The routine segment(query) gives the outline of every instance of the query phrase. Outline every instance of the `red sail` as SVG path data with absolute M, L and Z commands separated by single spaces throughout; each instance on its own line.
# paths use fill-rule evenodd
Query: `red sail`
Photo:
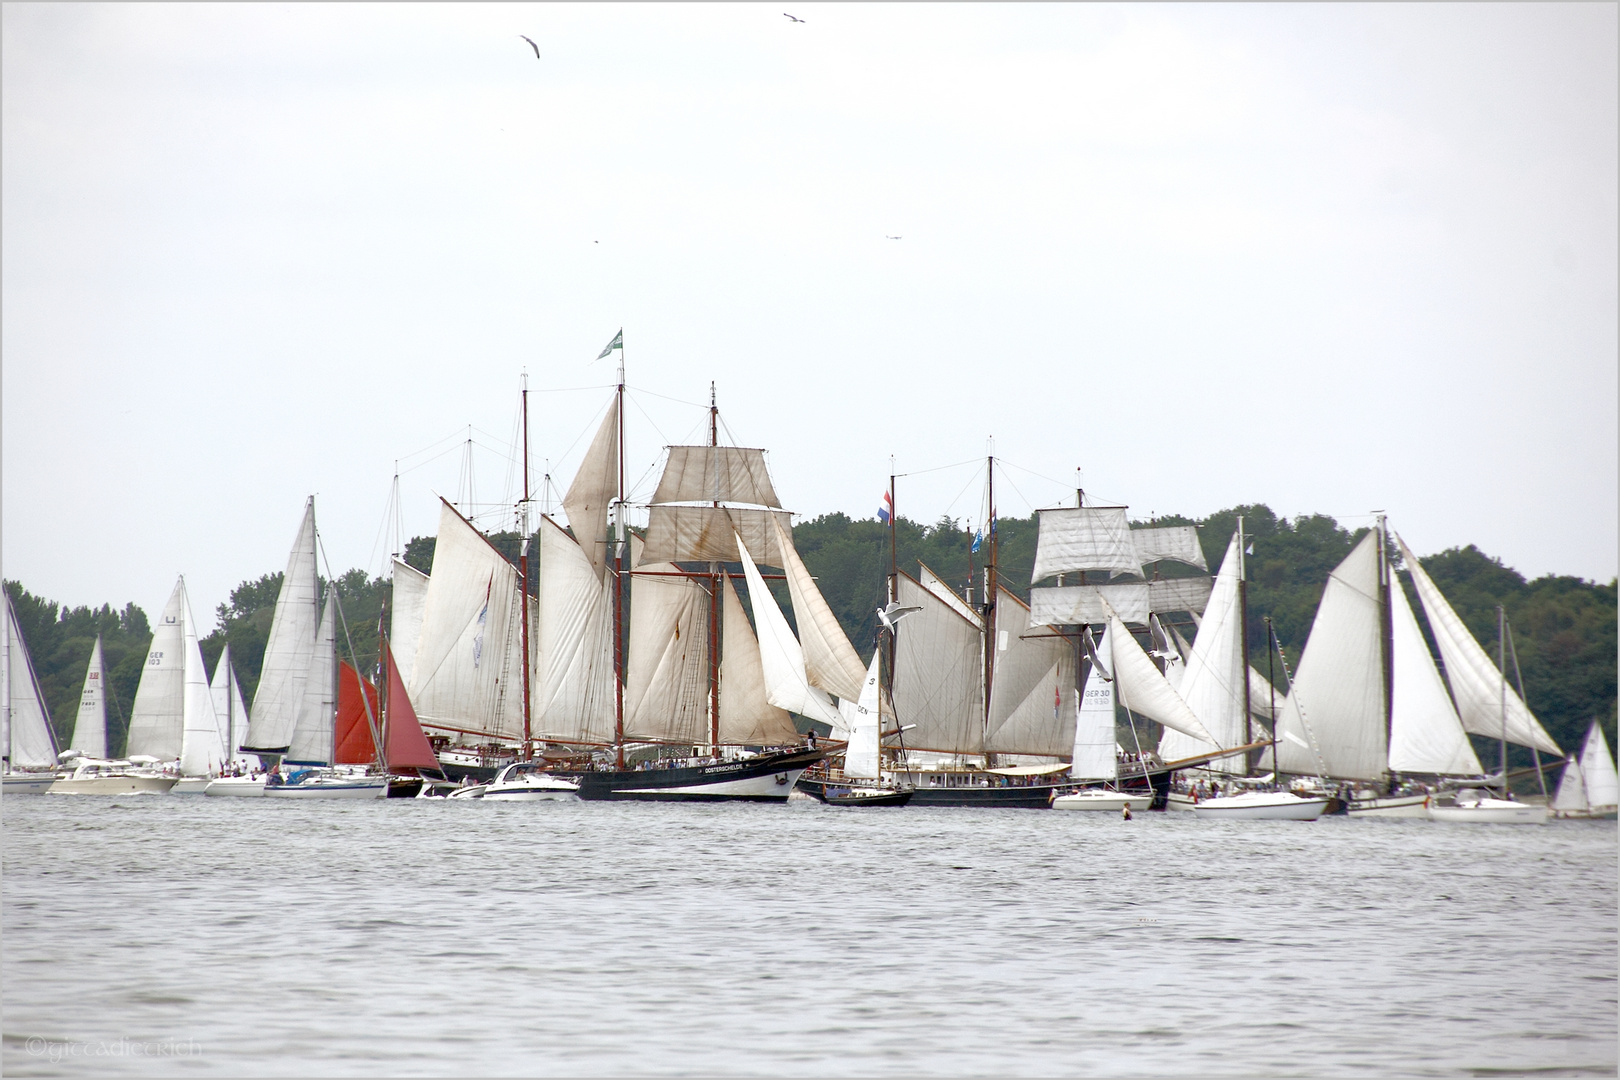
M 408 696 L 397 665 L 385 640 L 383 644 L 383 661 L 387 669 L 388 687 L 388 720 L 385 730 L 386 755 L 390 769 L 412 768 L 440 773 L 441 767 L 421 727 Z
M 370 764 L 376 760 L 375 747 L 365 701 L 369 700 L 372 720 L 380 720 L 377 688 L 368 681 L 363 681 L 354 667 L 340 660 L 339 688 L 335 730 L 335 747 L 334 760 L 336 764 Z M 363 684 L 365 689 L 363 699 L 361 688 Z

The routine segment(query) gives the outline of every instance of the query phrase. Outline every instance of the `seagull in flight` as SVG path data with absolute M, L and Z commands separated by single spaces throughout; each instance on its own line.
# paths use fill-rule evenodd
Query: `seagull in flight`
M 920 606 L 902 606 L 896 601 L 889 604 L 883 608 L 877 609 L 877 615 L 880 622 L 883 626 L 892 630 L 899 621 L 910 614 L 922 610 Z
M 787 13 L 783 13 L 785 17 L 787 17 L 792 21 L 796 23 L 804 23 L 805 20 L 798 18 Z
M 536 43 L 531 39 L 525 35 L 519 34 L 518 36 L 528 43 L 534 51 L 537 61 L 541 58 L 540 52 Z
M 899 240 L 904 239 L 900 236 L 892 236 L 885 234 L 885 238 L 893 240 Z

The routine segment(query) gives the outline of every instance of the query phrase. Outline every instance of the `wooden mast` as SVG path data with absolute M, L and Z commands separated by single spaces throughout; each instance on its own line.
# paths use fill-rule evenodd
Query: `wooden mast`
M 1498 640 L 1499 652 L 1501 727 L 1500 757 L 1503 798 L 1508 798 L 1509 791 L 1507 760 L 1507 685 L 1505 667 L 1505 614 L 1503 606 L 1497 605 L 1499 627 Z
M 719 716 L 720 700 L 720 648 L 722 611 L 721 578 L 721 563 L 712 561 L 709 566 L 710 591 L 709 638 L 709 665 L 710 744 L 712 752 L 718 754 L 720 720 Z M 712 507 L 719 508 L 718 422 L 715 385 L 711 380 L 711 401 L 709 409 L 710 429 L 711 465 L 715 471 L 716 485 Z
M 531 658 L 529 598 L 530 592 L 529 559 L 530 538 L 528 523 L 528 511 L 531 494 L 529 471 L 528 390 L 526 371 L 522 377 L 521 403 L 523 493 L 518 516 L 521 537 L 520 560 L 521 623 L 520 636 L 522 657 L 521 668 L 521 682 L 523 698 L 523 760 L 530 760 L 532 755 L 531 690 Z
M 613 554 L 614 596 L 613 611 L 615 706 L 615 751 L 617 768 L 624 769 L 624 659 L 623 637 L 624 615 L 624 497 L 624 421 L 625 367 L 621 328 L 617 338 L 620 354 L 617 385 L 616 415 L 618 443 L 618 468 L 616 514 L 613 536 Z
M 994 663 L 997 644 L 996 615 L 996 604 L 998 585 L 997 569 L 996 511 L 994 498 L 993 475 L 993 451 L 987 458 L 987 493 L 988 515 L 986 524 L 988 549 L 985 570 L 985 593 L 982 607 L 985 630 L 983 697 L 983 727 L 981 733 L 981 744 L 988 730 Z M 986 751 L 986 767 L 993 765 L 993 757 Z
M 1391 778 L 1388 766 L 1388 750 L 1392 735 L 1393 701 L 1393 630 L 1391 589 L 1399 587 L 1391 572 L 1388 559 L 1385 515 L 1381 512 L 1375 515 L 1375 527 L 1377 531 L 1380 604 L 1380 648 L 1385 733 L 1384 752 L 1384 776 L 1387 784 Z

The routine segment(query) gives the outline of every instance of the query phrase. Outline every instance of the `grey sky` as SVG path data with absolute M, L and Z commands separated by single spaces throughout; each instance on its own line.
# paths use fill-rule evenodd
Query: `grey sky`
M 630 476 L 641 475 L 664 442 L 698 437 L 711 379 L 734 442 L 768 447 L 779 493 L 792 510 L 872 516 L 893 454 L 902 473 L 982 457 L 994 435 L 1003 515 L 1070 498 L 1077 464 L 1090 492 L 1150 512 L 1198 515 L 1246 500 L 1359 524 L 1379 508 L 1420 554 L 1472 542 L 1528 574 L 1616 575 L 1617 8 L 1613 5 L 684 6 L 5 5 L 3 12 L 4 574 L 63 602 L 161 604 L 184 571 L 200 616 L 242 579 L 282 567 L 305 495 L 314 492 L 331 562 L 381 571 L 379 539 L 395 461 L 429 445 L 451 450 L 403 476 L 405 535 L 434 531 L 433 489 L 456 497 L 467 425 L 477 427 L 475 497 L 499 503 L 515 490 L 499 443 L 512 438 L 520 371 L 530 372 L 533 395 L 533 454 L 567 485 L 614 374 L 592 358 L 622 324 L 632 387 Z M 981 513 L 973 465 L 902 480 L 900 512 L 924 520 Z

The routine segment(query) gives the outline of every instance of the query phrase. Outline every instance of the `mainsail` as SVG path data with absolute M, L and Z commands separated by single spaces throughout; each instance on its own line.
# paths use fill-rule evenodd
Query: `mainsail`
M 1075 743 L 1076 696 L 1074 663 L 1075 649 L 1068 639 L 1056 636 L 1024 636 L 1029 630 L 1029 608 L 1007 589 L 998 589 L 997 640 L 985 744 L 986 752 L 1025 754 L 1059 757 L 1069 755 Z
M 1242 558 L 1240 533 L 1234 532 L 1222 561 L 1213 589 L 1179 680 L 1177 691 L 1217 744 L 1223 747 L 1240 746 L 1249 741 L 1245 705 L 1245 666 L 1240 588 Z M 1192 757 L 1210 749 L 1207 743 L 1173 730 L 1166 730 L 1157 750 L 1161 760 L 1171 761 Z M 1208 766 L 1218 771 L 1238 773 L 1245 771 L 1244 759 L 1240 756 L 1215 759 Z
M 230 647 L 226 643 L 217 663 L 210 687 L 222 743 L 228 760 L 247 763 L 248 758 L 237 749 L 246 731 L 248 716 L 232 661 Z
M 961 616 L 982 629 L 983 619 L 980 613 L 972 608 L 966 600 L 956 594 L 949 584 L 926 565 L 919 561 L 919 582 L 937 597 L 949 605 Z
M 303 688 L 304 694 L 286 755 L 288 762 L 303 764 L 329 764 L 333 761 L 337 670 L 335 613 L 336 597 L 334 590 L 330 590 L 317 631 L 308 672 Z
M 1593 721 L 1579 756 L 1570 759 L 1566 766 L 1557 791 L 1550 805 L 1555 811 L 1580 814 L 1613 812 L 1620 803 L 1620 780 L 1606 739 L 1597 721 Z
M 80 751 L 85 757 L 105 759 L 108 755 L 106 720 L 106 670 L 103 650 L 102 637 L 98 633 L 90 658 L 69 748 Z
M 844 775 L 853 778 L 878 778 L 880 774 L 881 699 L 879 678 L 880 664 L 880 653 L 875 650 L 857 700 L 844 703 L 846 719 L 849 731 L 843 766 Z
M 574 535 L 599 578 L 605 578 L 609 556 L 606 540 L 607 516 L 616 495 L 619 478 L 619 455 L 618 438 L 620 398 L 616 396 L 599 428 L 563 501 L 563 506 Z
M 357 670 L 346 661 L 339 661 L 338 687 L 334 731 L 334 765 L 361 765 L 376 762 L 375 740 L 372 733 L 372 725 L 379 722 L 381 718 L 378 688 L 368 680 L 362 679 Z
M 179 770 L 182 775 L 198 777 L 217 775 L 229 757 L 214 708 L 213 695 L 201 655 L 199 638 L 182 579 L 179 586 L 184 617 L 183 726 L 181 751 L 179 755 Z
M 429 577 L 401 559 L 393 558 L 392 563 L 392 588 L 389 636 L 396 660 L 405 679 L 410 681 L 426 603 Z
M 548 516 L 540 519 L 538 587 L 536 598 L 535 656 L 531 712 L 535 738 L 564 742 L 606 744 L 612 741 L 615 726 L 612 645 L 612 578 L 600 578 L 581 546 Z
M 892 694 L 899 724 L 917 726 L 906 735 L 908 748 L 960 754 L 984 753 L 983 634 L 979 627 L 906 573 L 897 575 L 897 601 L 904 606 L 920 608 L 897 629 Z
M 177 583 L 157 624 L 131 709 L 126 755 L 145 755 L 163 761 L 180 759 L 185 726 L 186 686 L 186 658 L 185 595 L 183 580 Z
M 1411 574 L 1445 666 L 1445 674 L 1463 727 L 1468 733 L 1505 740 L 1559 756 L 1562 752 L 1512 687 L 1504 687 L 1504 677 L 1456 614 L 1410 549 L 1396 536 L 1403 558 Z
M 1072 750 L 1070 777 L 1081 780 L 1113 780 L 1117 775 L 1115 724 L 1115 701 L 1113 675 L 1113 629 L 1110 625 L 1093 647 L 1082 696 L 1078 705 Z
M 0 723 L 0 745 L 11 767 L 48 767 L 57 764 L 57 746 L 55 737 L 29 654 L 18 627 L 15 610 L 8 591 L 4 604 L 4 629 L 0 636 L 5 655 L 0 658 L 0 676 L 6 684 L 0 688 L 0 706 L 5 711 Z
M 672 563 L 646 563 L 644 557 L 631 584 L 632 615 L 627 664 L 624 731 L 626 739 L 700 744 L 710 741 L 707 711 L 709 700 L 709 594 L 702 584 L 682 574 Z
M 319 586 L 316 563 L 316 535 L 313 498 L 309 499 L 280 588 L 251 710 L 249 727 L 241 748 L 249 751 L 283 753 L 290 744 L 303 699 L 320 618 Z

